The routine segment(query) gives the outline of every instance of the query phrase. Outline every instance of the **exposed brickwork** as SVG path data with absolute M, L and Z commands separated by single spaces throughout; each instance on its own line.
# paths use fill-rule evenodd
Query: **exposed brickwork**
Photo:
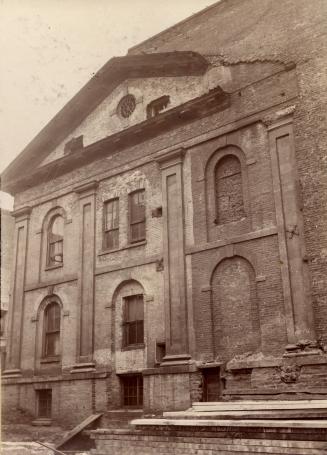
M 259 454 L 272 453 L 281 454 L 285 453 L 285 449 L 300 454 L 311 453 L 324 454 L 326 430 L 286 429 L 274 431 L 263 426 L 262 428 L 251 428 L 243 429 L 239 428 L 215 427 L 208 428 L 204 427 L 189 428 L 181 426 L 165 429 L 161 427 L 144 428 L 140 427 L 137 431 L 127 430 L 97 431 L 93 435 L 96 439 L 96 453 L 104 453 L 108 452 L 114 455 L 128 455 L 132 449 L 134 454 L 141 455 L 165 454 L 170 453 L 183 455 L 190 454 L 237 454 L 242 453 Z
M 268 0 L 230 0 L 222 2 L 185 22 L 158 35 L 131 49 L 130 53 L 167 51 L 173 49 L 191 49 L 206 55 L 218 54 L 221 62 L 228 67 L 232 65 L 240 68 L 240 64 L 248 62 L 294 62 L 297 66 L 296 71 L 299 90 L 299 99 L 294 118 L 296 158 L 299 171 L 303 197 L 303 212 L 305 223 L 305 236 L 311 274 L 317 332 L 322 339 L 326 341 L 326 318 L 327 298 L 326 294 L 327 260 L 326 252 L 327 232 L 325 228 L 327 221 L 326 201 L 327 196 L 326 149 L 326 116 L 327 96 L 325 88 L 326 84 L 326 49 L 327 29 L 326 25 L 327 5 L 324 0 L 315 0 L 311 3 L 304 0 L 291 0 L 272 2 Z
M 256 351 L 260 345 L 260 326 L 255 277 L 253 268 L 247 261 L 236 256 L 232 258 L 223 260 L 218 266 L 213 273 L 212 280 L 212 315 L 213 327 L 214 349 L 215 354 L 224 359 L 229 359 L 237 355 L 247 352 Z

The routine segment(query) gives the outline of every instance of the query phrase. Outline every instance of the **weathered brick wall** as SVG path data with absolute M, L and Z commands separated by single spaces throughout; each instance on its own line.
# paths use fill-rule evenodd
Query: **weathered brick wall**
M 212 275 L 218 263 L 230 254 L 247 258 L 254 268 L 256 279 L 255 283 L 259 318 L 259 342 L 254 352 L 262 352 L 267 355 L 276 355 L 284 350 L 286 343 L 286 333 L 284 313 L 284 306 L 281 285 L 277 236 L 273 235 L 259 239 L 249 240 L 234 248 L 232 254 L 228 247 L 215 248 L 192 254 L 193 275 L 192 280 L 194 292 L 194 314 L 196 338 L 196 342 L 198 349 L 198 356 L 204 360 L 213 360 L 217 355 L 218 359 L 221 355 L 220 350 L 215 351 L 214 338 L 214 332 L 219 329 L 213 326 L 213 307 L 219 306 L 219 299 L 214 300 L 214 283 L 212 283 Z M 240 279 L 239 270 L 235 270 L 235 276 L 231 275 L 229 279 L 230 286 L 236 286 L 234 298 L 242 296 L 236 293 L 242 289 L 236 285 Z M 246 315 L 238 310 L 237 317 L 240 326 L 246 323 Z M 223 329 L 228 331 L 228 323 Z M 216 333 L 219 339 L 221 334 Z M 234 356 L 240 353 L 235 351 Z
M 161 427 L 157 425 L 156 429 L 143 428 L 136 431 L 128 430 L 99 430 L 92 435 L 96 440 L 95 454 L 109 453 L 113 455 L 128 455 L 132 451 L 134 455 L 176 454 L 185 455 L 194 454 L 212 455 L 217 454 L 228 455 L 234 455 L 242 453 L 251 454 L 267 454 L 271 453 L 278 454 L 294 453 L 298 455 L 321 454 L 325 453 L 325 444 L 326 430 L 315 430 L 311 431 L 300 429 L 288 429 L 274 431 L 270 428 L 250 428 L 245 429 L 226 427 L 217 428 L 213 427 L 194 427 L 189 428 L 181 426 L 177 430 L 173 427 Z
M 270 62 L 294 62 L 297 66 L 296 70 L 299 92 L 299 97 L 294 118 L 296 158 L 303 192 L 303 214 L 305 225 L 305 237 L 311 275 L 311 282 L 317 333 L 326 343 L 327 305 L 327 254 L 327 231 L 325 227 L 327 223 L 327 183 L 326 160 L 327 139 L 326 128 L 327 121 L 326 65 L 327 53 L 325 44 L 327 39 L 327 3 L 323 0 L 314 0 L 310 2 L 303 0 L 224 0 L 205 11 L 132 48 L 129 53 L 152 52 L 161 52 L 173 50 L 193 50 L 205 55 L 219 54 L 219 61 L 228 68 L 241 68 L 241 64 L 252 62 L 256 64 Z

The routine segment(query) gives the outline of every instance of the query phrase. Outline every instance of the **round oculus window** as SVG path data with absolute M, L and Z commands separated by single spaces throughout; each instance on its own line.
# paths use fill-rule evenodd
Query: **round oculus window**
M 120 101 L 117 108 L 117 111 L 120 116 L 124 118 L 128 118 L 132 114 L 135 109 L 136 105 L 136 100 L 134 96 L 130 94 L 124 96 Z

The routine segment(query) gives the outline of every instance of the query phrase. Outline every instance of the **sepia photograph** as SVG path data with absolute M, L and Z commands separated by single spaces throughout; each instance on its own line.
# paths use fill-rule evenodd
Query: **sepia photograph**
M 0 0 L 1 337 L 1 454 L 9 455 L 327 455 L 327 0 Z

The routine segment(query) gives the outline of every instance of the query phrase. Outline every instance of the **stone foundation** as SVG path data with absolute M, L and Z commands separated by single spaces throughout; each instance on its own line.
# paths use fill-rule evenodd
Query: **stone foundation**
M 140 427 L 134 430 L 97 430 L 91 433 L 96 443 L 95 455 L 109 454 L 114 455 L 164 455 L 170 453 L 176 455 L 210 454 L 231 455 L 244 453 L 249 454 L 266 454 L 321 455 L 326 453 L 327 427 L 327 421 L 323 427 L 313 425 L 309 428 L 299 427 L 290 424 L 277 428 L 273 428 L 270 423 L 261 422 L 261 427 L 253 427 L 247 421 L 241 427 L 241 423 L 225 422 L 221 421 L 221 426 L 204 424 L 197 423 L 193 426 L 180 425 L 176 426 L 169 424 L 165 426 L 159 425 L 155 427 Z

